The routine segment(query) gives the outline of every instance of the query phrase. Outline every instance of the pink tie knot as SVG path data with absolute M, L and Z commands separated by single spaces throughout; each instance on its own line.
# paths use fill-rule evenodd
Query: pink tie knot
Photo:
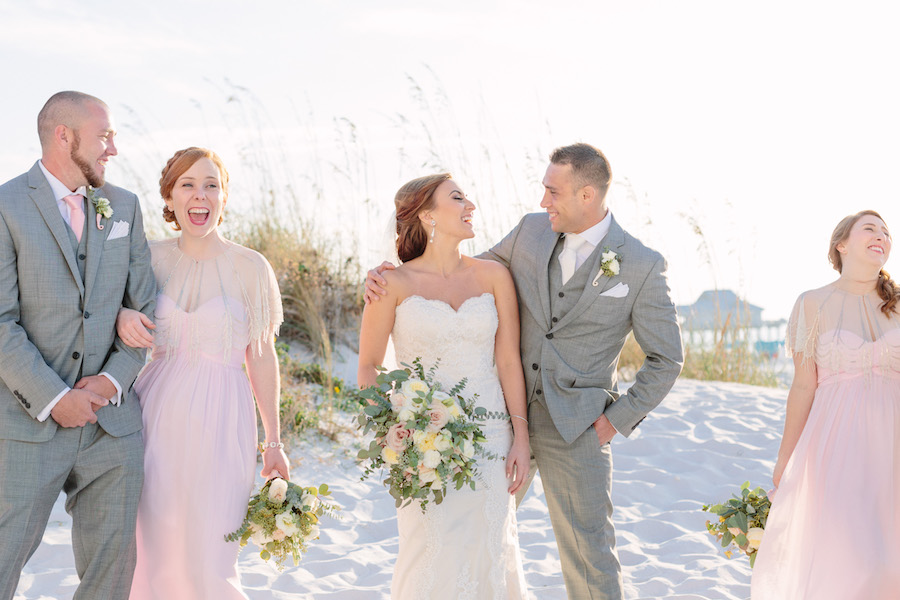
M 62 198 L 69 208 L 70 212 L 70 225 L 79 243 L 83 232 L 85 219 L 83 203 L 83 196 L 80 194 L 72 194 Z

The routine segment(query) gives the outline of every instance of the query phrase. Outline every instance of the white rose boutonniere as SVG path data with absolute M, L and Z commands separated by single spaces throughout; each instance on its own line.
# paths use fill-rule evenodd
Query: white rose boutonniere
M 605 247 L 601 256 L 601 272 L 606 276 L 611 278 L 619 274 L 620 270 L 620 264 L 622 257 L 609 249 L 608 247 Z
M 88 198 L 93 205 L 97 214 L 96 217 L 96 222 L 98 230 L 103 230 L 103 226 L 100 221 L 102 217 L 108 220 L 112 217 L 114 212 L 107 198 L 99 196 L 96 189 L 89 187 L 88 190 Z

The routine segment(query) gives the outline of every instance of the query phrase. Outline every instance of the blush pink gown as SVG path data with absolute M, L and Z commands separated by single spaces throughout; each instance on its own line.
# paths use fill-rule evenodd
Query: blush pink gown
M 789 324 L 789 349 L 816 363 L 818 383 L 810 414 L 775 495 L 750 584 L 754 600 L 884 600 L 900 598 L 900 314 L 888 319 L 879 309 L 881 301 L 874 293 L 862 296 L 850 294 L 831 286 L 805 293 L 798 301 Z
M 245 598 L 237 570 L 238 543 L 225 543 L 224 536 L 241 526 L 252 490 L 257 459 L 257 419 L 251 387 L 242 367 L 246 350 L 259 351 L 260 345 L 281 323 L 281 302 L 273 272 L 261 255 L 230 242 L 223 254 L 207 261 L 195 261 L 180 252 L 175 239 L 151 245 L 154 268 L 160 291 L 157 299 L 155 341 L 150 360 L 134 384 L 143 408 L 145 455 L 145 480 L 138 513 L 137 540 L 137 563 L 130 599 L 135 600 L 224 600 Z

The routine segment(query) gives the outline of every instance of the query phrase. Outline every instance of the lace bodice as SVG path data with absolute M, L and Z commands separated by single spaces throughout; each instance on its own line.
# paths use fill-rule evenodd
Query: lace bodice
M 467 378 L 467 385 L 462 394 L 467 397 L 476 391 L 479 395 L 478 404 L 490 410 L 505 410 L 494 361 L 494 342 L 499 321 L 493 295 L 485 293 L 466 299 L 457 311 L 445 302 L 414 295 L 403 300 L 397 308 L 392 334 L 397 363 L 411 364 L 416 357 L 421 357 L 426 370 L 435 364 L 439 364 L 435 379 L 449 389 L 463 378 Z M 500 403 L 495 402 L 499 395 Z
M 177 353 L 195 362 L 201 355 L 239 366 L 243 360 L 243 351 L 251 343 L 258 353 L 270 336 L 276 334 L 283 319 L 282 306 L 277 281 L 269 263 L 260 253 L 227 241 L 224 252 L 212 259 L 194 260 L 180 251 L 177 238 L 151 243 L 152 264 L 158 287 L 155 339 L 153 358 L 171 358 Z
M 853 294 L 839 289 L 833 284 L 803 294 L 797 301 L 793 310 L 787 333 L 786 348 L 790 354 L 801 354 L 804 360 L 814 359 L 817 366 L 819 383 L 837 377 L 843 378 L 874 374 L 900 378 L 900 313 L 888 318 L 879 308 L 883 301 L 873 292 L 862 295 Z

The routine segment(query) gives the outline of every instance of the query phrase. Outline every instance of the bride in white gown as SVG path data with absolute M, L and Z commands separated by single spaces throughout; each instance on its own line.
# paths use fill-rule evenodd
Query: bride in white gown
M 510 414 L 510 420 L 492 419 L 483 422 L 487 451 L 506 460 L 480 460 L 476 489 L 449 490 L 441 505 L 429 504 L 424 514 L 416 502 L 398 510 L 399 550 L 391 587 L 391 599 L 507 600 L 528 598 L 518 545 L 514 495 L 527 478 L 530 456 L 523 375 L 519 353 L 519 316 L 513 280 L 505 267 L 498 263 L 460 255 L 459 242 L 474 236 L 471 222 L 474 206 L 447 173 L 419 178 L 404 185 L 396 194 L 398 255 L 403 265 L 382 275 L 389 281 L 387 295 L 366 307 L 362 318 L 358 379 L 360 387 L 375 384 L 376 366 L 383 364 L 389 336 L 393 338 L 397 363 L 410 363 L 419 356 L 427 369 L 438 363 L 435 378 L 448 388 L 467 377 L 465 396 L 477 395 L 476 403 L 490 411 Z

